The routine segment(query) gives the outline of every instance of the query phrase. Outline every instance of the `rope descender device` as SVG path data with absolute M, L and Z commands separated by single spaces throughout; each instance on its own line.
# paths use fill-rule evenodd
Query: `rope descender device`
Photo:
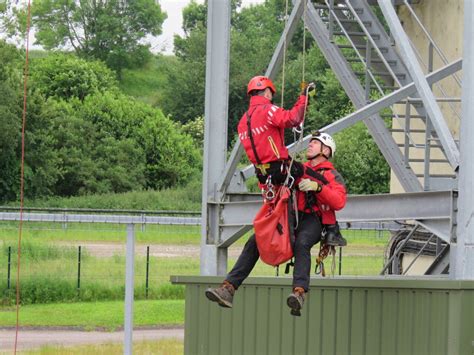
M 266 181 L 265 185 L 266 187 L 262 189 L 262 193 L 266 201 L 272 201 L 275 197 L 275 193 L 274 186 L 271 181 L 271 176 L 269 175 Z

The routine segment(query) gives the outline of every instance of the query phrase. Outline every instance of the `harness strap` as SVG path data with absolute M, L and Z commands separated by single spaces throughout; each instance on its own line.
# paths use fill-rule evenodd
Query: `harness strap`
M 329 184 L 329 181 L 324 177 L 325 176 L 318 171 L 323 171 L 323 172 L 327 169 L 320 169 L 317 171 L 315 171 L 310 168 L 306 168 L 305 170 L 306 174 L 318 180 L 324 184 L 325 185 Z
M 263 164 L 262 163 L 258 155 L 254 141 L 251 128 L 251 115 L 254 113 L 255 109 L 254 110 L 250 116 L 247 110 L 247 113 L 246 111 L 247 123 L 248 133 L 250 140 L 252 149 L 256 160 L 259 165 Z

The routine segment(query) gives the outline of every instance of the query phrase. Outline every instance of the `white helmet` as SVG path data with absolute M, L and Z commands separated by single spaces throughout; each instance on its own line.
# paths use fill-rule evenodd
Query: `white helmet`
M 319 141 L 330 148 L 331 150 L 331 157 L 334 156 L 336 149 L 336 144 L 334 140 L 329 134 L 322 132 L 317 131 L 312 134 L 311 140 L 315 139 Z

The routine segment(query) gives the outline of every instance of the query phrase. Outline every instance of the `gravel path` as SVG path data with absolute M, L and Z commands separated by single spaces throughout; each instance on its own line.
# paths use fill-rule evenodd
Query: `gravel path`
M 25 329 L 20 329 L 18 339 L 17 350 L 32 349 L 44 346 L 76 346 L 89 344 L 122 343 L 124 339 L 124 331 L 112 332 L 65 330 L 48 330 L 44 329 L 38 330 L 33 329 L 29 330 Z M 142 329 L 134 330 L 133 337 L 133 341 L 158 340 L 168 338 L 172 338 L 184 340 L 184 328 L 165 328 L 163 329 Z M 0 351 L 3 353 L 10 353 L 14 350 L 15 333 L 15 329 L 0 329 Z
M 90 255 L 98 257 L 111 257 L 115 255 L 125 255 L 125 242 L 124 244 L 113 242 L 108 243 L 94 242 L 77 242 L 73 243 L 69 242 L 58 242 L 54 245 L 75 246 L 81 245 L 82 250 L 87 252 Z M 195 257 L 199 258 L 200 252 L 200 245 L 172 245 L 150 244 L 150 256 L 157 257 L 173 258 L 176 257 Z M 137 244 L 135 246 L 135 251 L 136 255 L 145 256 L 146 254 L 146 249 L 147 245 Z M 243 247 L 234 246 L 229 248 L 229 257 L 238 257 Z
M 150 244 L 150 256 L 157 257 L 171 258 L 178 257 L 194 257 L 198 258 L 200 253 L 200 245 L 172 245 Z M 122 244 L 113 242 L 109 243 L 93 242 L 80 242 L 83 251 L 84 250 L 92 256 L 101 257 L 110 257 L 116 255 L 125 255 L 125 243 Z M 353 246 L 349 245 L 343 249 L 343 256 L 356 256 L 383 255 L 384 247 L 378 247 L 374 246 L 368 247 Z M 237 258 L 241 253 L 243 246 L 232 246 L 228 248 L 229 258 Z M 136 255 L 146 256 L 146 245 L 137 244 L 135 248 Z M 78 247 L 79 243 L 59 242 L 55 244 Z M 312 250 L 312 255 L 316 256 L 320 250 L 317 244 Z

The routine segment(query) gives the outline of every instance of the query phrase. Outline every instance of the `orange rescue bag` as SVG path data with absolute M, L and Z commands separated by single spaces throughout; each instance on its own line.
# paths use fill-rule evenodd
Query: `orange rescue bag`
M 265 202 L 257 214 L 253 222 L 256 241 L 260 257 L 264 263 L 274 266 L 277 266 L 289 260 L 293 257 L 294 232 L 294 213 L 292 207 L 292 198 L 290 189 L 286 186 L 282 186 L 276 195 L 274 200 Z

